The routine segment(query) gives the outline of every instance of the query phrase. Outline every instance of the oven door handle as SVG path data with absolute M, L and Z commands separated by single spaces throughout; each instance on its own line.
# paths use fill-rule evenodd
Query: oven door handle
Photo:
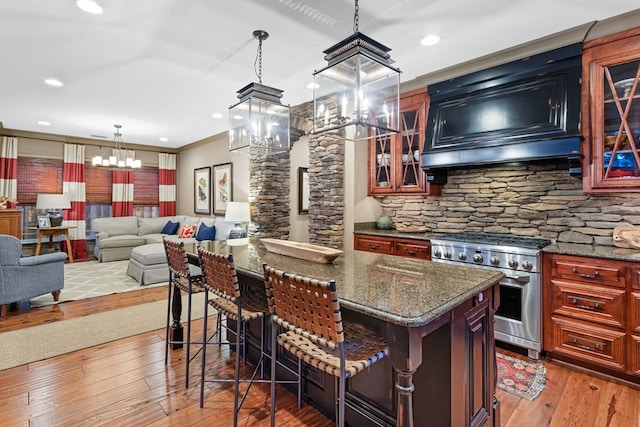
M 514 275 L 506 274 L 505 279 L 499 283 L 502 285 L 503 284 L 508 286 L 519 287 L 523 286 L 530 282 L 530 275 Z M 517 282 L 515 283 L 510 283 L 512 282 Z

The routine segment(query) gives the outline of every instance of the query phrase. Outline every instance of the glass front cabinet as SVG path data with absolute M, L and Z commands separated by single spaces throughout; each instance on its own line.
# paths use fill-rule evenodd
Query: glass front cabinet
M 597 39 L 584 44 L 583 65 L 582 132 L 585 137 L 585 141 L 583 177 L 584 191 L 588 193 L 640 191 L 640 28 Z
M 372 138 L 369 141 L 369 176 L 368 195 L 408 194 L 433 194 L 438 186 L 430 186 L 426 179 L 426 175 L 420 166 L 420 157 L 425 137 L 426 116 L 428 105 L 428 97 L 426 88 L 400 95 L 400 133 L 389 136 Z

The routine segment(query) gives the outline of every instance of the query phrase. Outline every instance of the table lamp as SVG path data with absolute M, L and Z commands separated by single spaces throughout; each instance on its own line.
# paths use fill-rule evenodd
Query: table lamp
M 50 220 L 51 227 L 60 226 L 62 223 L 62 213 L 58 210 L 63 209 L 71 209 L 70 201 L 67 195 L 63 194 L 38 194 L 37 196 L 36 209 L 41 210 L 48 210 L 47 214 Z
M 246 230 L 242 223 L 251 222 L 249 202 L 228 202 L 225 217 L 225 221 L 234 222 L 235 226 L 230 230 L 229 239 L 246 238 L 247 234 Z

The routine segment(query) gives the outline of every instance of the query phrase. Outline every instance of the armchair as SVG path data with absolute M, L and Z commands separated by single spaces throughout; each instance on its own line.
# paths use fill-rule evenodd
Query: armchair
M 4 314 L 4 305 L 51 292 L 57 302 L 60 291 L 64 285 L 64 262 L 67 257 L 67 253 L 61 252 L 21 258 L 22 245 L 19 239 L 9 235 L 0 235 L 0 305 Z

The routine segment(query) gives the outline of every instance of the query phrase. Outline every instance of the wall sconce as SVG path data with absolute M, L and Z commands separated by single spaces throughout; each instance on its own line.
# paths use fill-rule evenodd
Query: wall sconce
M 328 67 L 314 73 L 314 110 L 313 133 L 317 134 L 342 128 L 351 129 L 344 137 L 349 140 L 360 140 L 391 135 L 399 132 L 399 98 L 400 70 L 391 66 L 393 62 L 388 53 L 391 49 L 372 39 L 358 32 L 358 1 L 355 0 L 354 34 L 324 51 Z
M 262 42 L 269 37 L 267 31 L 257 30 L 253 32 L 253 37 L 260 41 L 256 61 L 259 67 L 257 74 L 260 83 L 251 83 L 237 91 L 240 102 L 230 107 L 229 112 L 229 151 L 238 150 L 249 151 L 253 148 L 271 152 L 277 152 L 288 151 L 290 147 L 289 127 L 290 117 L 289 106 L 281 104 L 282 90 L 273 88 L 262 84 Z

